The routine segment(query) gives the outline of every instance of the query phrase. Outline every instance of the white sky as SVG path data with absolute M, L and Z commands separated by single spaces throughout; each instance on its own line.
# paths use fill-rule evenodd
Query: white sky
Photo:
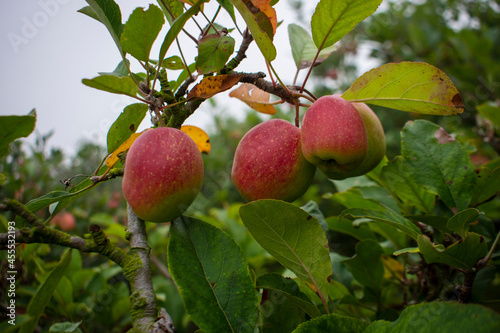
M 88 140 L 105 145 L 107 130 L 126 105 L 137 101 L 122 95 L 111 94 L 88 87 L 81 83 L 82 78 L 93 78 L 100 72 L 112 71 L 121 59 L 111 37 L 103 25 L 76 11 L 88 4 L 83 0 L 19 0 L 0 2 L 0 62 L 2 66 L 0 97 L 0 115 L 25 115 L 34 107 L 38 116 L 36 130 L 43 135 L 54 129 L 54 135 L 49 141 L 49 146 L 56 146 L 71 154 L 77 150 L 80 140 Z M 294 22 L 287 0 L 282 0 L 277 4 L 278 20 L 284 20 L 275 37 L 279 57 L 272 63 L 286 84 L 292 83 L 295 67 L 291 54 L 286 26 Z M 241 102 L 227 98 L 227 91 L 218 100 L 223 111 L 203 106 L 185 122 L 209 130 L 212 112 L 224 111 L 242 115 L 248 108 Z M 253 42 L 248 57 L 237 70 L 252 72 L 266 71 L 265 64 L 256 46 Z M 122 12 L 122 22 L 126 22 L 133 9 L 139 6 L 147 8 L 152 1 L 117 0 Z M 196 50 L 191 40 L 186 40 L 184 51 L 188 61 L 193 61 Z M 161 32 L 150 58 L 157 58 L 158 50 L 165 33 L 165 29 Z M 172 46 L 167 56 L 177 54 L 176 48 Z M 316 1 L 312 1 L 309 10 L 313 12 Z M 148 115 L 142 125 L 149 126 Z M 33 133 L 28 141 L 34 142 Z M 232 26 L 232 22 L 228 21 L 227 26 Z M 238 38 L 235 48 L 239 48 Z

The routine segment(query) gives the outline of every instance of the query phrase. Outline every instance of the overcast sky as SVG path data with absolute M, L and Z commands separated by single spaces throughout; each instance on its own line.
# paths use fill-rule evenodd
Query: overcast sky
M 88 4 L 83 0 L 16 0 L 18 1 L 0 1 L 0 62 L 2 66 L 0 97 L 0 115 L 25 115 L 36 107 L 38 116 L 36 130 L 43 135 L 54 129 L 54 134 L 49 143 L 71 154 L 76 151 L 80 140 L 88 140 L 105 145 L 107 130 L 125 106 L 136 101 L 125 96 L 108 93 L 85 86 L 81 83 L 81 79 L 96 77 L 98 72 L 112 71 L 121 59 L 114 43 L 103 25 L 76 11 Z M 280 1 L 277 6 L 278 20 L 284 20 L 284 24 L 279 28 L 275 37 L 279 57 L 273 63 L 281 77 L 287 84 L 292 82 L 295 69 L 289 45 L 286 26 L 295 21 L 290 10 L 288 1 Z M 215 110 L 205 107 L 199 110 L 187 120 L 186 124 L 196 125 L 209 130 L 212 112 L 229 112 L 241 115 L 248 110 L 243 103 L 224 97 L 219 100 L 223 110 Z M 253 42 L 247 57 L 239 71 L 265 71 L 263 58 Z M 138 6 L 147 7 L 152 1 L 117 0 L 122 12 L 122 22 L 126 21 L 134 8 Z M 185 55 L 193 61 L 196 49 L 190 41 L 186 40 Z M 163 30 L 151 54 L 153 59 L 157 57 L 159 46 L 166 30 Z M 177 50 L 172 47 L 167 55 L 174 55 Z M 143 127 L 149 125 L 149 116 L 143 121 Z M 232 26 L 231 21 L 227 21 L 227 26 Z M 240 46 L 237 39 L 236 50 Z

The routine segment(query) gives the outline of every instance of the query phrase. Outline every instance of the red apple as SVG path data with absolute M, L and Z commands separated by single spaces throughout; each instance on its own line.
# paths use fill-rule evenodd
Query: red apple
M 236 150 L 232 170 L 232 181 L 244 199 L 250 201 L 261 199 L 275 199 L 292 202 L 302 196 L 310 185 L 316 168 L 305 160 L 301 151 L 300 130 L 289 122 L 279 119 L 272 119 L 259 124 L 246 133 L 239 143 Z
M 69 212 L 65 211 L 64 211 L 54 216 L 55 217 L 51 220 L 51 224 L 59 226 L 60 229 L 64 231 L 70 231 L 75 229 L 76 227 L 76 220 L 74 216 L 74 215 Z
M 162 127 L 146 131 L 135 140 L 127 153 L 122 184 L 123 193 L 127 201 L 134 212 L 141 219 L 152 222 L 169 222 L 180 216 L 192 203 L 201 189 L 204 168 L 201 154 L 193 140 L 186 134 L 178 129 Z
M 315 101 L 306 112 L 303 118 L 301 130 L 302 150 L 304 157 L 311 163 L 316 166 L 326 175 L 332 179 L 341 179 L 345 178 L 343 175 L 358 168 L 364 160 L 368 150 L 368 140 L 364 122 L 362 117 L 353 105 L 348 101 L 336 95 L 324 96 Z

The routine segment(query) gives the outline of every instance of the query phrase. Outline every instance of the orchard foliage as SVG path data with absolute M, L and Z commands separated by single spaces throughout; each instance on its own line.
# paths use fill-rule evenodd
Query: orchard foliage
M 498 156 L 499 108 L 494 102 L 479 105 L 476 110 L 490 129 L 489 137 L 493 150 L 486 162 L 473 159 L 475 146 L 428 119 L 457 117 L 465 110 L 461 95 L 446 73 L 431 63 L 405 59 L 404 54 L 359 76 L 340 94 L 348 103 L 365 103 L 395 114 L 406 112 L 412 119 L 398 130 L 401 149 L 394 158 L 383 157 L 378 165 L 362 176 L 333 181 L 318 173 L 305 195 L 291 203 L 269 198 L 244 203 L 228 180 L 237 139 L 261 120 L 250 113 L 246 124 L 234 125 L 231 119 L 215 119 L 218 131 L 209 135 L 197 127 L 183 125 L 186 119 L 209 103 L 204 103 L 219 93 L 235 97 L 259 113 L 292 121 L 299 128 L 306 108 L 320 98 L 311 91 L 313 69 L 341 53 L 337 46 L 356 26 L 376 12 L 383 0 L 320 0 L 306 27 L 290 22 L 275 8 L 277 0 L 161 0 L 147 8 L 136 8 L 125 21 L 115 0 L 91 0 L 79 11 L 105 26 L 122 59 L 114 70 L 82 81 L 84 85 L 107 92 L 125 95 L 139 101 L 126 107 L 108 130 L 105 152 L 94 162 L 94 172 L 76 170 L 57 186 L 51 180 L 61 174 L 36 179 L 37 191 L 23 190 L 23 180 L 31 170 L 22 166 L 20 145 L 12 141 L 29 135 L 35 128 L 36 114 L 0 117 L 0 158 L 5 156 L 0 181 L 4 201 L 0 206 L 2 262 L 26 273 L 18 279 L 17 327 L 2 321 L 0 331 L 30 332 L 39 328 L 53 332 L 112 331 L 209 332 L 391 332 L 469 331 L 496 332 L 500 328 L 498 274 L 500 163 Z M 189 135 L 204 158 L 204 183 L 195 203 L 176 209 L 187 213 L 167 223 L 149 223 L 138 218 L 132 206 L 117 205 L 121 192 L 93 191 L 117 184 L 127 168 L 127 154 L 143 134 L 137 130 L 149 113 L 152 127 L 174 127 Z M 277 50 L 274 38 L 278 29 L 287 29 L 296 72 L 294 82 L 284 82 L 274 66 L 284 52 Z M 237 70 L 253 43 L 257 46 L 267 66 L 248 73 Z M 53 222 L 69 211 L 77 218 L 74 231 Z M 62 160 L 60 154 L 37 151 L 40 166 Z M 180 38 L 193 42 L 197 55 L 191 60 L 182 51 L 189 47 Z M 312 171 L 292 176 L 302 186 L 302 177 L 312 178 Z M 268 142 L 249 142 L 265 148 L 274 145 L 271 137 Z M 8 243 L 8 230 L 16 235 L 16 244 Z M 149 201 L 164 204 L 168 199 L 155 197 Z M 10 231 L 8 221 L 15 221 L 15 229 Z M 280 161 L 278 167 L 294 167 Z

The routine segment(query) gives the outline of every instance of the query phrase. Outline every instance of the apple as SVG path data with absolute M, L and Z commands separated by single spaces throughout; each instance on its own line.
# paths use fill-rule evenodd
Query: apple
M 316 168 L 304 159 L 301 148 L 300 131 L 297 127 L 284 120 L 278 119 L 272 119 L 257 125 L 244 135 L 236 148 L 231 177 L 234 184 L 244 199 L 248 201 L 263 199 L 274 199 L 292 202 L 303 195 L 312 181 Z
M 131 146 L 126 157 L 122 187 L 125 198 L 136 215 L 143 220 L 153 222 L 169 222 L 182 215 L 196 198 L 202 186 L 204 168 L 201 154 L 193 140 L 186 133 L 174 128 L 161 127 L 146 131 L 137 138 Z
M 311 163 L 316 166 L 329 178 L 338 180 L 365 174 L 375 167 L 385 155 L 385 135 L 379 119 L 365 103 L 352 103 L 344 99 L 339 95 L 322 96 L 311 105 L 304 115 L 301 130 L 302 149 L 304 157 Z
M 64 211 L 54 216 L 55 217 L 51 220 L 51 224 L 59 226 L 60 229 L 64 231 L 70 231 L 75 229 L 76 227 L 76 220 L 73 214 L 69 212 L 65 211 Z

